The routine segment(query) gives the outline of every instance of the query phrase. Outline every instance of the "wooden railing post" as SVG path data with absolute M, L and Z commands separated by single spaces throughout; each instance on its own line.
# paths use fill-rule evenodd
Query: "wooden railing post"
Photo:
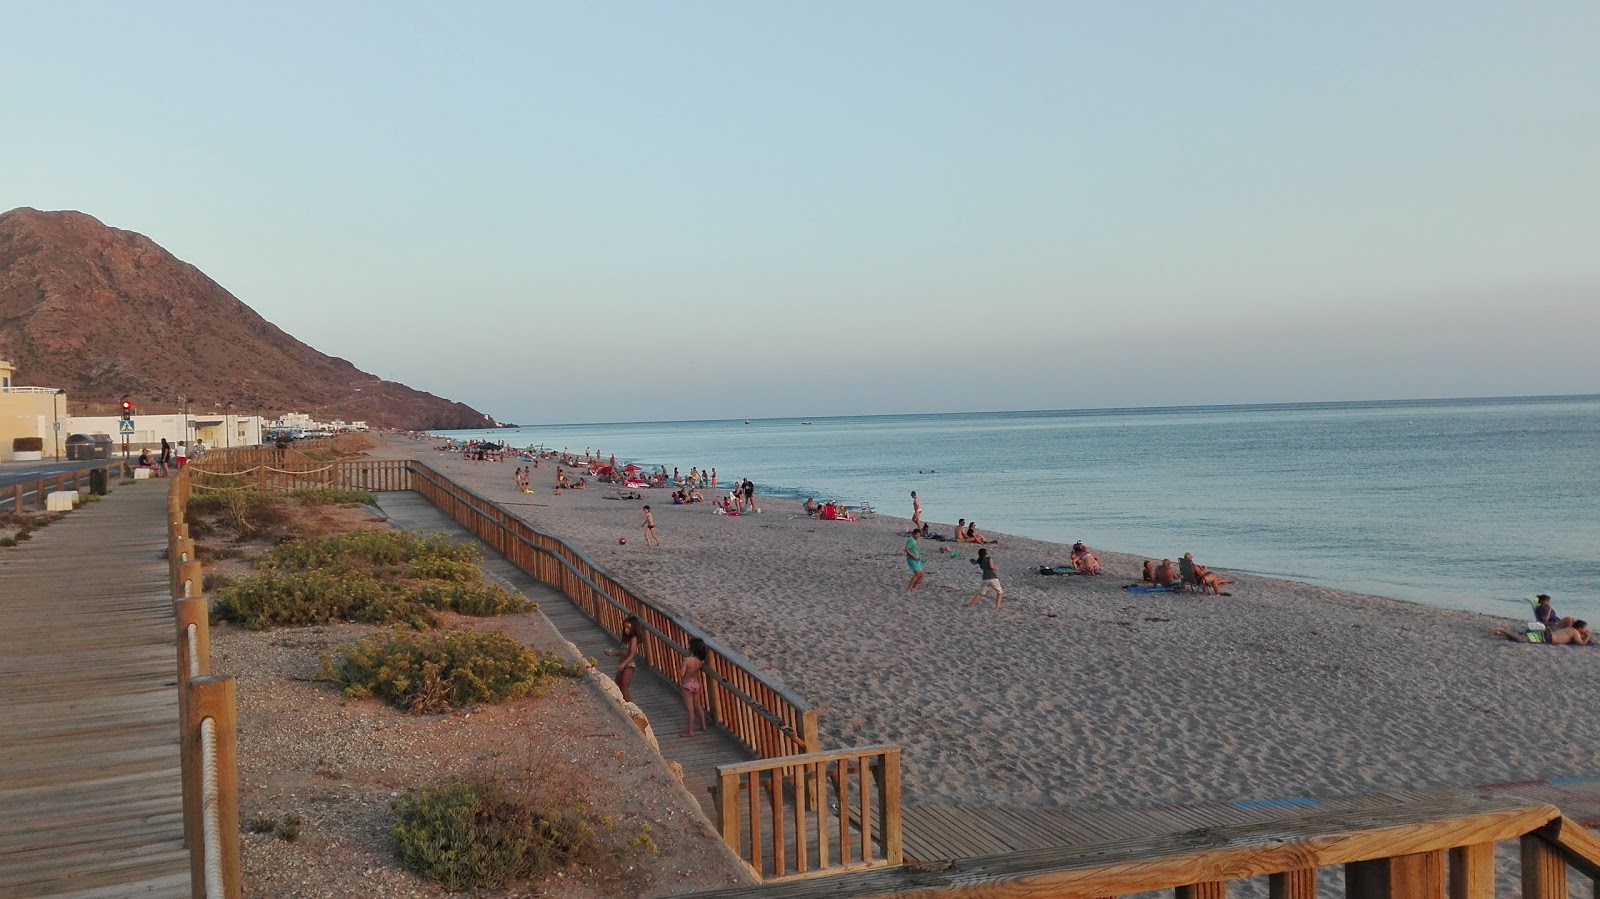
M 237 781 L 236 690 L 232 676 L 202 676 L 189 681 L 191 725 L 184 737 L 192 745 L 192 756 L 198 763 L 207 757 L 203 722 L 211 721 L 215 739 L 214 752 L 215 794 L 204 797 L 202 820 L 214 822 L 212 827 L 202 827 L 205 850 L 191 853 L 191 872 L 193 895 L 198 899 L 241 899 L 242 893 Z M 220 880 L 220 890 L 209 890 L 207 885 Z M 202 765 L 197 764 L 206 780 L 210 780 Z
M 183 818 L 185 846 L 195 851 L 202 845 L 200 781 L 199 771 L 191 756 L 192 746 L 187 736 L 192 726 L 188 685 L 191 677 L 210 674 L 209 653 L 208 610 L 206 600 L 200 596 L 175 600 L 177 676 L 180 724 L 180 763 L 183 799 Z M 192 642 L 189 634 L 191 626 L 195 633 Z
M 1226 883 L 1219 881 L 1210 881 L 1201 883 L 1176 887 L 1174 893 L 1175 899 L 1226 899 Z
M 1565 861 L 1548 843 L 1533 834 L 1521 837 L 1521 869 L 1522 899 L 1566 899 L 1568 893 Z
M 1317 892 L 1316 870 L 1311 868 L 1269 875 L 1269 899 L 1315 899 Z
M 726 844 L 737 853 L 739 848 L 740 825 L 739 820 L 739 776 L 735 774 L 719 774 L 719 779 L 715 789 L 715 801 L 719 830 Z
M 1445 869 L 1446 853 L 1442 851 L 1397 856 L 1353 863 L 1346 865 L 1346 886 L 1348 899 L 1446 899 Z
M 901 810 L 900 753 L 898 747 L 882 752 L 875 770 L 875 777 L 878 796 L 879 830 L 884 860 L 891 865 L 900 865 L 903 860 L 903 846 Z
M 1478 843 L 1449 850 L 1449 899 L 1495 899 L 1495 867 L 1494 863 L 1495 847 L 1493 843 Z

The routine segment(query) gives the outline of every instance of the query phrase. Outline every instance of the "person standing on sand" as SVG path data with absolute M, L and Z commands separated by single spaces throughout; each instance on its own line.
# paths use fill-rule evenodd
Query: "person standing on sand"
M 717 484 L 717 473 L 714 467 L 711 470 L 710 482 L 710 486 L 714 488 Z
M 998 567 L 987 548 L 980 548 L 977 558 L 972 561 L 979 566 L 981 583 L 980 588 L 969 603 L 969 608 L 979 603 L 985 596 L 988 591 L 993 590 L 995 594 L 995 610 L 1000 608 L 1004 592 L 998 577 Z
M 705 733 L 709 729 L 706 723 L 706 713 L 703 700 L 703 687 L 702 680 L 707 661 L 708 651 L 704 642 L 699 636 L 690 640 L 687 652 L 680 665 L 679 682 L 689 727 L 684 735 L 691 737 L 695 735 L 695 723 L 697 716 L 700 723 L 700 730 Z
M 923 525 L 922 518 L 922 505 L 916 491 L 912 490 L 910 494 L 912 500 L 913 506 L 912 524 L 914 529 L 921 529 Z
M 614 657 L 620 657 L 616 677 L 616 683 L 625 702 L 631 702 L 630 686 L 636 669 L 643 654 L 643 643 L 640 620 L 635 616 L 628 616 L 623 623 L 620 637 L 621 645 L 617 650 L 607 650 L 606 655 Z
M 742 487 L 744 503 L 749 512 L 753 513 L 758 511 L 755 505 L 755 487 L 752 481 L 747 478 L 743 482 Z
M 656 525 L 653 518 L 653 514 L 649 505 L 645 505 L 642 509 L 643 516 L 642 521 L 642 526 L 645 531 L 645 540 L 647 545 L 654 545 L 658 547 L 661 545 L 656 530 Z
M 921 534 L 920 528 L 913 528 L 905 543 L 904 552 L 906 562 L 912 574 L 906 589 L 907 594 L 914 591 L 924 577 L 923 560 L 916 538 Z

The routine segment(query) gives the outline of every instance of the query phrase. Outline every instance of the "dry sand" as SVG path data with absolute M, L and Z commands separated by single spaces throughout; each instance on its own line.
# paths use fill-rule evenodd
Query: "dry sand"
M 1331 795 L 1469 785 L 1600 773 L 1600 650 L 1518 645 L 1487 635 L 1498 619 L 1282 580 L 1235 574 L 1230 596 L 1125 593 L 1143 559 L 1098 550 L 1107 572 L 1098 578 L 1038 576 L 1030 567 L 1067 560 L 1065 546 L 1001 535 L 994 551 L 1007 592 L 1003 609 L 966 607 L 979 582 L 971 547 L 923 540 L 928 576 L 908 597 L 902 551 L 908 519 L 883 516 L 851 523 L 811 520 L 792 501 L 757 499 L 763 514 L 730 518 L 713 514 L 710 505 L 672 506 L 666 490 L 641 491 L 655 511 L 663 547 L 645 547 L 639 525 L 641 502 L 622 501 L 606 486 L 551 495 L 555 470 L 548 461 L 534 472 L 535 493 L 522 494 L 511 486 L 515 463 L 476 463 L 399 440 L 384 453 L 420 457 L 545 530 L 579 546 L 633 588 L 693 620 L 814 703 L 827 748 L 884 742 L 902 745 L 907 800 L 1043 806 L 1151 804 Z M 940 557 L 950 547 L 968 558 Z

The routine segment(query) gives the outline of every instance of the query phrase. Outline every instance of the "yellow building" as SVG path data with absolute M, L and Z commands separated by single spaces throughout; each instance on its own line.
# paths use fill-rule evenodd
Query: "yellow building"
M 63 389 L 16 385 L 14 364 L 0 359 L 0 462 L 63 458 L 65 434 L 61 429 L 65 427 L 67 397 Z M 20 437 L 37 437 L 42 439 L 43 447 L 38 457 L 28 452 L 19 457 L 13 449 L 13 440 Z

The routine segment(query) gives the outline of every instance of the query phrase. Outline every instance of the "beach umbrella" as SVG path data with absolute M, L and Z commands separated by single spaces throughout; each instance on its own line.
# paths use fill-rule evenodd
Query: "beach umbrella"
M 640 466 L 633 464 L 624 465 L 622 470 L 629 473 L 638 471 L 642 470 Z

